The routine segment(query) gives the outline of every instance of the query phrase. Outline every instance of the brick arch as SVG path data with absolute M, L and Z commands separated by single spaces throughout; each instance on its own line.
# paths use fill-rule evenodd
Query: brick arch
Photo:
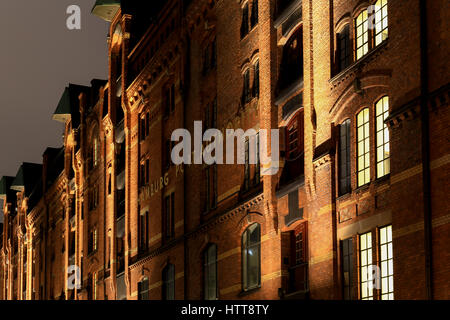
M 331 121 L 334 122 L 350 103 L 360 96 L 355 90 L 355 81 L 359 81 L 361 90 L 366 91 L 371 91 L 375 89 L 384 88 L 385 93 L 382 95 L 387 95 L 390 87 L 390 74 L 385 72 L 378 72 L 374 73 L 368 74 L 360 78 L 357 78 L 346 87 L 336 101 L 329 111 L 331 117 Z

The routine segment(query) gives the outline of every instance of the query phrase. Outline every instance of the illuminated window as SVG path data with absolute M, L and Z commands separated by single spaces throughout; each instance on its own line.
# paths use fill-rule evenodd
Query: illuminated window
M 380 229 L 380 243 L 381 273 L 381 300 L 394 300 L 394 291 L 393 280 L 394 282 L 393 273 L 393 257 L 392 234 L 392 227 L 391 225 Z
M 204 252 L 204 294 L 205 300 L 215 300 L 218 298 L 217 273 L 217 246 L 214 244 L 210 244 Z
M 387 0 L 378 0 L 375 4 L 375 36 L 375 45 L 378 45 L 388 38 L 388 13 Z
M 358 60 L 364 56 L 369 50 L 369 43 L 368 12 L 367 10 L 363 10 L 358 16 L 355 21 L 356 37 L 356 60 Z
M 243 234 L 242 239 L 242 261 L 243 283 L 243 290 L 248 290 L 259 287 L 261 283 L 261 259 L 260 255 L 261 249 L 261 229 L 259 224 L 255 223 L 247 228 Z
M 377 153 L 377 179 L 390 173 L 390 137 L 388 128 L 385 121 L 389 114 L 389 98 L 386 96 L 379 100 L 376 104 L 376 139 L 377 147 L 376 145 Z
M 371 287 L 371 283 L 369 283 L 373 280 L 369 278 L 369 274 L 371 274 L 370 266 L 372 266 L 372 236 L 370 232 L 360 235 L 360 278 L 361 300 L 373 300 L 373 291 Z
M 370 142 L 369 109 L 365 107 L 357 116 L 357 153 L 358 157 L 357 161 L 358 169 L 358 173 L 357 177 L 358 183 L 358 187 L 362 186 L 370 182 Z

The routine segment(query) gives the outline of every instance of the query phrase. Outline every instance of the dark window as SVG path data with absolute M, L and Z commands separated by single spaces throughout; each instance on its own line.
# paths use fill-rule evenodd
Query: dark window
M 144 118 L 140 118 L 140 140 L 143 141 L 144 141 L 146 136 L 145 135 L 145 130 L 146 132 L 145 125 L 145 120 Z
M 139 245 L 141 252 L 145 252 L 148 248 L 149 225 L 148 222 L 148 212 L 144 212 L 146 213 L 141 214 L 139 218 L 139 235 L 140 245 Z
M 303 139 L 303 112 L 299 112 L 299 114 L 292 119 L 287 126 L 287 139 L 286 143 L 287 149 L 286 155 L 288 160 L 292 160 L 297 159 L 299 155 L 303 153 L 304 144 Z
M 95 228 L 89 232 L 88 247 L 88 254 L 90 254 L 96 251 L 97 249 L 97 229 Z
M 337 34 L 337 60 L 336 58 L 338 69 L 337 71 L 339 72 L 343 70 L 349 66 L 351 62 L 351 55 L 352 51 L 350 39 L 350 28 L 348 24 L 341 32 Z
M 281 92 L 294 84 L 302 79 L 303 75 L 303 31 L 301 27 L 289 38 L 283 49 L 282 61 L 280 67 L 280 73 L 278 87 L 278 91 Z
M 254 72 L 253 89 L 253 96 L 255 97 L 259 97 L 260 91 L 260 79 L 259 66 L 259 62 L 258 60 L 255 64 L 254 68 Z
M 251 23 L 251 28 L 252 28 L 258 24 L 258 0 L 253 0 L 252 5 Z
M 145 116 L 145 136 L 147 137 L 149 135 L 150 121 L 150 116 L 148 112 L 147 112 Z
M 145 278 L 145 279 L 138 283 L 138 300 L 149 300 L 149 282 L 148 278 Z
M 352 300 L 353 298 L 353 258 L 353 253 L 352 238 L 341 241 L 342 263 L 342 270 L 343 296 L 344 300 Z
M 342 195 L 349 193 L 351 189 L 351 173 L 350 142 L 350 121 L 349 119 L 345 121 L 340 125 L 339 153 L 339 194 Z
M 247 228 L 244 232 L 242 238 L 242 261 L 243 283 L 243 290 L 249 290 L 260 286 L 261 282 L 261 262 L 260 258 L 261 246 L 261 232 L 259 224 L 255 223 Z
M 145 175 L 145 163 L 141 163 L 140 166 L 140 185 L 143 186 L 146 184 Z
M 257 185 L 259 184 L 261 179 L 260 172 L 261 165 L 260 160 L 260 133 L 258 132 L 256 136 L 256 160 L 255 171 L 254 184 Z
M 249 7 L 247 2 L 244 7 L 242 9 L 242 15 L 241 34 L 241 38 L 244 38 L 249 32 Z
M 244 72 L 243 79 L 243 89 L 242 100 L 242 104 L 248 103 L 249 102 L 251 97 L 250 92 L 251 94 L 250 87 L 250 69 L 248 69 Z
M 165 88 L 163 97 L 164 99 L 164 118 L 167 118 L 171 112 L 175 111 L 175 85 L 173 84 L 169 85 Z
M 148 184 L 150 180 L 150 161 L 148 158 L 145 162 L 145 178 L 146 184 Z
M 204 296 L 205 300 L 216 300 L 218 297 L 217 274 L 217 246 L 214 244 L 210 244 L 204 252 L 204 258 L 203 256 L 204 264 Z
M 162 278 L 163 282 L 162 289 L 162 300 L 174 300 L 175 298 L 175 270 L 174 265 L 170 264 L 163 269 Z
M 164 204 L 164 218 L 163 216 L 164 223 L 163 227 L 165 239 L 168 240 L 174 237 L 174 214 L 175 198 L 175 194 L 173 193 L 168 196 L 165 197 Z
M 244 191 L 245 191 L 249 190 L 250 176 L 250 161 L 249 157 L 250 157 L 249 153 L 250 145 L 250 139 L 248 138 L 246 138 L 245 143 L 245 155 L 244 174 Z

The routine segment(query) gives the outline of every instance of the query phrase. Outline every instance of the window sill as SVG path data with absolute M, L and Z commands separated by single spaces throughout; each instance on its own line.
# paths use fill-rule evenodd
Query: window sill
M 374 48 L 369 51 L 368 53 L 358 60 L 355 61 L 348 66 L 348 67 L 334 75 L 329 81 L 330 84 L 336 84 L 345 78 L 345 76 L 356 71 L 356 70 L 360 69 L 369 63 L 372 59 L 376 57 L 378 53 L 381 53 L 382 49 L 386 47 L 389 39 L 387 39 Z
M 249 295 L 253 294 L 261 289 L 261 285 L 257 285 L 259 286 L 250 289 L 244 290 L 243 290 L 237 295 L 240 297 L 248 296 Z

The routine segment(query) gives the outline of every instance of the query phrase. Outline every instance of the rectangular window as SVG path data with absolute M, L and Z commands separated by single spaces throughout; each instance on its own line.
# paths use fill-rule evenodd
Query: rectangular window
M 96 300 L 97 300 L 97 273 L 94 273 L 93 278 L 93 299 Z
M 260 286 L 261 284 L 261 228 L 259 224 L 255 223 L 248 227 L 243 234 L 242 239 L 242 256 L 243 288 L 244 291 L 250 290 Z
M 358 187 L 362 186 L 370 182 L 370 131 L 369 110 L 370 109 L 366 108 L 357 115 L 357 153 L 358 157 L 357 162 L 358 171 L 357 173 Z
M 248 69 L 244 72 L 243 79 L 243 96 L 242 100 L 243 104 L 247 103 L 249 102 L 251 97 L 250 93 L 250 70 Z
M 360 257 L 360 280 L 361 300 L 373 300 L 373 291 L 371 287 L 371 281 L 372 281 L 371 277 L 372 273 L 371 274 L 372 258 L 372 236 L 371 232 L 370 232 L 360 235 L 360 251 L 359 249 Z
M 162 299 L 165 300 L 174 300 L 175 298 L 175 270 L 174 265 L 170 264 L 164 268 L 162 277 L 163 281 L 162 290 Z
M 337 49 L 338 57 L 337 61 L 338 65 L 338 72 L 339 72 L 345 69 L 350 65 L 351 61 L 351 54 L 350 33 L 350 29 L 349 25 L 348 25 L 343 28 L 341 32 L 337 34 Z
M 253 96 L 255 97 L 259 97 L 260 91 L 260 78 L 259 65 L 259 61 L 257 61 L 254 67 L 254 72 L 253 91 Z
M 211 244 L 204 252 L 204 294 L 205 300 L 217 300 L 218 296 L 217 275 L 217 247 L 215 244 Z
M 139 233 L 140 245 L 139 245 L 141 252 L 145 252 L 148 248 L 148 212 L 146 212 L 140 214 L 139 223 Z
M 378 0 L 375 4 L 375 45 L 379 45 L 380 44 L 388 38 L 388 8 L 387 6 L 388 0 Z
M 258 132 L 256 136 L 256 158 L 255 173 L 254 184 L 257 185 L 260 183 L 261 177 L 260 171 L 261 167 L 260 158 L 260 133 Z
M 149 134 L 150 122 L 150 117 L 148 111 L 145 116 L 145 136 L 146 138 Z
M 249 154 L 249 138 L 247 137 L 245 141 L 245 156 L 244 175 L 244 189 L 245 191 L 249 190 L 250 174 Z
M 174 214 L 175 198 L 175 194 L 173 193 L 165 197 L 164 206 L 164 232 L 165 238 L 166 240 L 171 239 L 174 235 Z
M 342 264 L 342 272 L 343 294 L 343 300 L 353 300 L 353 250 L 352 239 L 341 240 Z
M 206 212 L 209 212 L 210 208 L 210 200 L 211 198 L 210 193 L 211 195 L 210 188 L 210 169 L 208 166 L 205 170 L 205 178 L 206 186 L 205 184 L 206 200 Z
M 212 189 L 213 190 L 212 195 L 212 204 L 211 206 L 213 209 L 217 207 L 217 198 L 218 196 L 217 191 L 218 179 L 217 174 L 218 176 L 217 168 L 217 164 L 214 164 L 212 168 L 213 172 L 213 176 Z
M 253 0 L 252 5 L 251 23 L 251 28 L 255 27 L 258 23 L 258 16 L 259 12 L 258 7 L 258 0 Z
M 140 185 L 143 186 L 146 184 L 145 173 L 145 163 L 141 163 L 140 166 Z
M 145 278 L 144 280 L 138 283 L 138 299 L 141 300 L 149 300 L 149 282 L 148 278 Z
M 377 166 L 377 178 L 380 178 L 390 173 L 390 139 L 389 130 L 385 122 L 386 119 L 389 115 L 389 98 L 386 96 L 379 100 L 376 104 L 376 144 Z
M 350 121 L 349 119 L 345 121 L 340 125 L 339 155 L 339 195 L 343 195 L 349 193 L 351 189 L 351 169 L 350 146 Z
M 144 141 L 146 136 L 146 122 L 144 117 L 141 117 L 140 120 L 140 137 L 141 141 Z
M 248 34 L 249 30 L 249 7 L 247 2 L 244 7 L 242 9 L 242 15 L 241 34 L 241 39 L 245 37 Z
M 381 275 L 381 300 L 394 300 L 394 281 L 393 274 L 394 276 L 393 267 L 393 257 L 392 234 L 392 225 L 380 229 L 379 233 L 380 241 Z
M 368 12 L 367 10 L 363 10 L 358 16 L 355 21 L 356 39 L 356 48 L 355 46 L 356 54 L 356 60 L 358 60 L 368 53 L 369 49 L 369 43 Z
M 150 180 L 150 160 L 148 159 L 146 159 L 145 164 L 145 178 L 146 184 L 148 184 Z

